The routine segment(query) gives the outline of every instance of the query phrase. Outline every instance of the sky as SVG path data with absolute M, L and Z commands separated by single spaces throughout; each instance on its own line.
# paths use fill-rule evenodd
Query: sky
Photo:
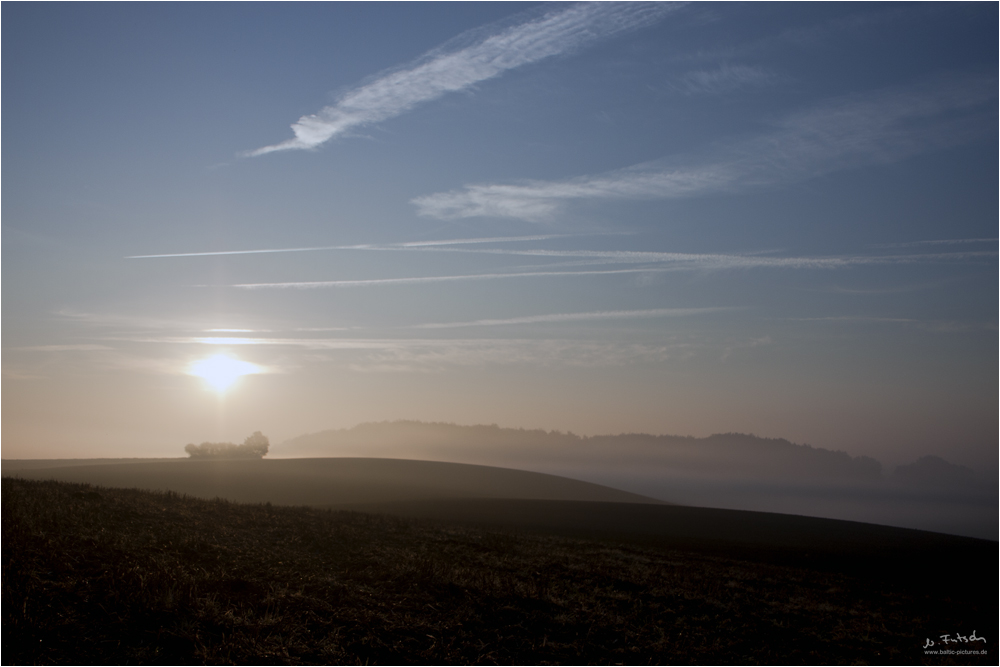
M 985 472 L 998 469 L 998 129 L 996 4 L 370 3 L 4 3 L 2 7 L 2 393 L 4 458 L 183 456 L 184 443 L 241 439 L 259 429 L 275 443 L 301 434 L 373 421 L 406 419 L 570 431 L 582 435 L 638 432 L 684 435 L 743 432 L 875 457 L 891 468 L 931 453 Z

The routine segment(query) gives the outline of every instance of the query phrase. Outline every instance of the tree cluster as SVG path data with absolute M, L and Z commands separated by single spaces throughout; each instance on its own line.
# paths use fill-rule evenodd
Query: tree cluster
M 185 446 L 185 450 L 191 458 L 204 459 L 248 459 L 261 458 L 267 454 L 269 447 L 269 439 L 258 431 L 247 437 L 241 445 L 225 442 L 214 443 L 210 442 L 204 442 L 199 445 L 189 444 Z

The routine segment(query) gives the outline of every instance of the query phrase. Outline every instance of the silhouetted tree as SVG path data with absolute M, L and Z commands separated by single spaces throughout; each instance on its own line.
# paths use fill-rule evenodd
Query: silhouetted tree
M 185 446 L 185 450 L 191 458 L 213 458 L 244 459 L 261 458 L 267 454 L 269 447 L 269 439 L 258 431 L 247 437 L 242 445 L 224 442 L 215 443 L 211 442 L 204 442 L 199 445 L 189 444 Z
M 261 458 L 267 454 L 269 447 L 269 441 L 267 437 L 263 435 L 260 431 L 256 431 L 250 436 L 246 438 L 242 446 L 247 455 Z

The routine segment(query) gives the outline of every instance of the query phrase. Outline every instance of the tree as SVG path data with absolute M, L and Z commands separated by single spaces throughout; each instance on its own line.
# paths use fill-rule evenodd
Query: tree
M 260 431 L 256 431 L 252 435 L 247 437 L 241 447 L 245 450 L 247 456 L 252 456 L 260 458 L 266 455 L 269 449 L 269 441 L 267 437 L 263 435 Z
M 204 442 L 199 445 L 189 444 L 185 446 L 185 450 L 191 458 L 204 459 L 208 458 L 217 459 L 223 458 L 228 459 L 246 459 L 261 458 L 267 454 L 269 447 L 269 439 L 258 431 L 247 437 L 242 445 L 223 442 L 216 443 L 210 442 Z

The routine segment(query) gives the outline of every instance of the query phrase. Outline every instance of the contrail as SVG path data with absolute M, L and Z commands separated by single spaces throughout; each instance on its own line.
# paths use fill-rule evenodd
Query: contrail
M 155 254 L 126 256 L 125 259 L 165 258 L 211 256 L 301 252 L 339 250 L 394 250 L 451 245 L 538 241 L 577 235 L 555 235 L 551 234 L 511 237 L 497 237 L 462 239 L 453 239 L 434 241 L 421 241 L 387 244 L 369 244 L 261 249 L 217 251 Z
M 671 199 L 730 193 L 780 185 L 849 168 L 900 160 L 914 155 L 979 140 L 995 125 L 995 111 L 992 117 L 984 110 L 985 105 L 995 105 L 997 86 L 996 77 L 969 76 L 845 97 L 784 118 L 769 132 L 698 153 L 649 162 L 599 174 L 551 181 L 525 180 L 506 183 L 469 184 L 460 189 L 421 196 L 411 200 L 419 215 L 441 219 L 480 217 L 512 218 L 541 223 L 554 217 L 568 201 L 580 200 L 620 200 Z
M 589 251 L 579 251 L 573 254 L 560 254 L 556 256 L 592 257 L 599 261 L 607 257 L 611 263 L 641 262 L 652 263 L 658 262 L 662 265 L 620 269 L 572 271 L 543 271 L 372 279 L 233 284 L 228 286 L 243 289 L 303 289 L 361 287 L 384 285 L 396 285 L 538 277 L 605 275 L 664 272 L 682 270 L 730 270 L 764 268 L 779 269 L 839 269 L 853 266 L 907 264 L 942 261 L 949 262 L 995 258 L 998 254 L 993 251 L 876 256 L 818 257 L 771 257 L 736 255 L 664 253 L 628 253 Z M 661 266 L 668 262 L 672 266 Z
M 717 312 L 730 309 L 715 307 L 703 307 L 701 308 L 675 308 L 617 311 L 603 311 L 580 313 L 551 314 L 502 319 L 486 319 L 473 321 L 446 323 L 431 323 L 416 325 L 410 328 L 427 329 L 435 329 L 486 326 L 568 322 L 595 320 L 669 317 L 685 316 Z
M 357 287 L 384 285 L 394 285 L 501 279 L 512 278 L 620 274 L 653 272 L 667 270 L 658 268 L 643 268 L 639 269 L 596 270 L 588 271 L 557 271 L 535 272 L 480 274 L 376 279 L 302 282 L 256 283 L 233 284 L 229 286 L 242 289 L 303 289 Z
M 295 138 L 248 152 L 244 156 L 257 156 L 277 151 L 314 148 L 351 129 L 395 117 L 421 104 L 496 77 L 507 71 L 581 48 L 605 38 L 652 24 L 685 3 L 591 3 L 587 2 L 551 11 L 539 17 L 507 27 L 493 34 L 488 34 L 489 27 L 466 33 L 397 70 L 385 74 L 366 84 L 345 93 L 336 104 L 324 108 L 316 114 L 305 116 L 291 126 Z
M 441 252 L 525 257 L 570 258 L 585 260 L 581 262 L 563 262 L 556 266 L 568 266 L 586 264 L 637 264 L 670 263 L 692 268 L 838 268 L 853 265 L 915 263 L 929 261 L 964 261 L 997 256 L 997 251 L 975 251 L 889 255 L 863 255 L 820 257 L 774 257 L 759 253 L 724 254 L 714 253 L 687 253 L 652 251 L 603 250 L 489 249 L 473 249 L 442 247 L 426 249 Z
M 281 248 L 271 249 L 236 250 L 178 253 L 155 254 L 126 256 L 125 259 L 170 258 L 185 257 L 235 255 L 274 253 L 305 252 L 311 251 L 330 250 L 356 249 L 366 247 L 364 246 L 323 246 L 321 247 Z
M 545 240 L 580 235 L 560 235 L 550 234 L 548 235 L 539 235 L 512 237 L 496 237 L 465 239 L 458 239 L 434 241 L 421 241 L 393 244 L 389 244 L 389 247 L 409 248 L 431 246 L 439 246 L 463 244 L 493 243 L 504 242 L 521 242 Z

